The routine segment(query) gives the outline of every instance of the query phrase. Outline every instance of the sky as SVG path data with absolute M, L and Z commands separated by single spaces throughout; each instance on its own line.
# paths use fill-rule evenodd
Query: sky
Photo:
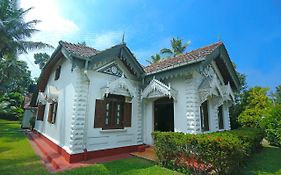
M 127 45 L 142 65 L 147 65 L 146 59 L 159 52 L 162 48 L 170 46 L 170 40 L 174 37 L 181 38 L 184 42 L 191 41 L 186 51 L 189 51 L 219 41 L 223 41 L 228 51 L 230 57 L 235 63 L 239 72 L 247 75 L 247 83 L 249 87 L 258 86 L 267 87 L 274 90 L 277 85 L 281 85 L 281 0 L 237 0 L 233 1 L 219 0 L 175 0 L 171 1 L 159 0 L 150 1 L 146 0 L 83 0 L 79 1 L 75 0 L 20 0 L 20 6 L 25 9 L 30 7 L 34 8 L 25 16 L 26 20 L 38 19 L 42 21 L 35 27 L 41 31 L 37 33 L 30 39 L 34 41 L 42 41 L 57 47 L 59 40 L 62 40 L 75 43 L 85 41 L 88 45 L 97 49 L 102 50 L 110 47 L 121 42 L 123 33 L 125 33 L 125 41 Z M 46 49 L 21 55 L 21 59 L 27 61 L 33 77 L 39 76 L 40 72 L 38 65 L 34 64 L 33 54 L 40 52 L 52 53 L 54 49 Z

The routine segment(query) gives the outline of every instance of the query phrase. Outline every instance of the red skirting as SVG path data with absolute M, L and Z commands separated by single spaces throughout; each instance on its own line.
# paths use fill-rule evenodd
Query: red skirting
M 70 154 L 68 153 L 62 148 L 40 133 L 36 131 L 33 131 L 41 138 L 53 149 L 63 156 L 67 162 L 72 163 L 80 162 L 81 161 L 90 160 L 90 159 L 103 157 L 116 155 L 118 154 L 129 153 L 137 151 L 141 145 L 137 145 L 121 147 L 117 148 L 108 149 L 104 150 L 92 151 L 82 153 L 74 154 Z

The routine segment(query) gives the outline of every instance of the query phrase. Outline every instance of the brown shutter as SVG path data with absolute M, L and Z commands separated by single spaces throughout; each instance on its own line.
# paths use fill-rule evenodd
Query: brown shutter
M 45 105 L 38 105 L 37 116 L 37 120 L 39 120 L 43 121 L 44 117 Z
M 124 126 L 125 127 L 131 127 L 131 123 L 132 109 L 132 104 L 130 103 L 124 103 L 124 121 L 123 119 L 124 123 L 123 122 Z
M 95 112 L 94 121 L 94 128 L 103 128 L 104 126 L 105 109 L 105 102 L 106 101 L 102 100 L 97 99 L 96 102 Z
M 52 102 L 49 106 L 48 118 L 48 122 L 51 123 L 52 123 L 53 111 L 54 104 Z

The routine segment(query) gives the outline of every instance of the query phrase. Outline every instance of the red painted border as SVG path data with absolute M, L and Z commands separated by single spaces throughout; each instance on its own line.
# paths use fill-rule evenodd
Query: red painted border
M 33 131 L 43 140 L 52 148 L 64 157 L 66 161 L 70 163 L 74 163 L 91 159 L 95 158 L 99 158 L 103 157 L 116 155 L 119 154 L 128 153 L 138 151 L 142 145 L 138 145 L 128 146 L 116 148 L 108 149 L 104 150 L 92 151 L 82 153 L 74 154 L 70 154 L 65 151 L 65 150 L 37 131 Z

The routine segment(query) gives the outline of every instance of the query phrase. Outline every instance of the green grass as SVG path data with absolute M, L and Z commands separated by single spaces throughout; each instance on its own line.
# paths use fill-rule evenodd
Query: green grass
M 41 163 L 39 159 L 35 154 L 27 139 L 21 130 L 19 122 L 13 121 L 9 121 L 0 119 L 0 174 L 11 175 L 17 174 L 28 175 L 39 175 L 50 174 Z M 129 158 L 121 160 L 115 161 L 102 164 L 98 164 L 63 172 L 57 174 L 64 175 L 81 175 L 85 174 L 106 175 L 114 175 L 118 174 L 123 175 L 147 175 L 151 174 L 156 175 L 168 174 L 166 175 L 181 174 L 158 166 L 149 161 L 137 158 Z M 249 175 L 281 175 L 281 149 L 267 145 L 264 145 L 263 149 L 258 153 L 254 154 L 249 160 L 245 168 L 242 169 L 242 174 Z
M 10 175 L 19 174 L 25 175 L 28 174 L 46 174 L 47 172 L 41 164 L 39 158 L 35 154 L 31 146 L 25 136 L 20 129 L 20 125 L 19 122 L 13 121 L 0 120 L 0 174 Z
M 7 175 L 21 174 L 22 175 L 39 175 L 50 174 L 41 163 L 39 159 L 35 154 L 31 146 L 25 136 L 20 129 L 20 125 L 19 122 L 2 120 L 0 118 L 0 174 Z M 81 175 L 85 174 L 106 175 L 114 175 L 118 174 L 123 175 L 147 175 L 151 174 L 156 175 L 168 174 L 166 175 L 181 174 L 158 166 L 153 164 L 152 162 L 137 158 L 129 158 L 121 160 L 114 161 L 102 164 L 98 164 L 86 167 L 76 169 L 69 171 L 63 172 L 57 174 L 68 175 Z
M 263 149 L 259 152 L 253 155 L 249 160 L 247 165 L 246 166 L 242 171 L 244 175 L 281 175 L 281 148 L 273 147 L 267 144 L 263 144 Z

